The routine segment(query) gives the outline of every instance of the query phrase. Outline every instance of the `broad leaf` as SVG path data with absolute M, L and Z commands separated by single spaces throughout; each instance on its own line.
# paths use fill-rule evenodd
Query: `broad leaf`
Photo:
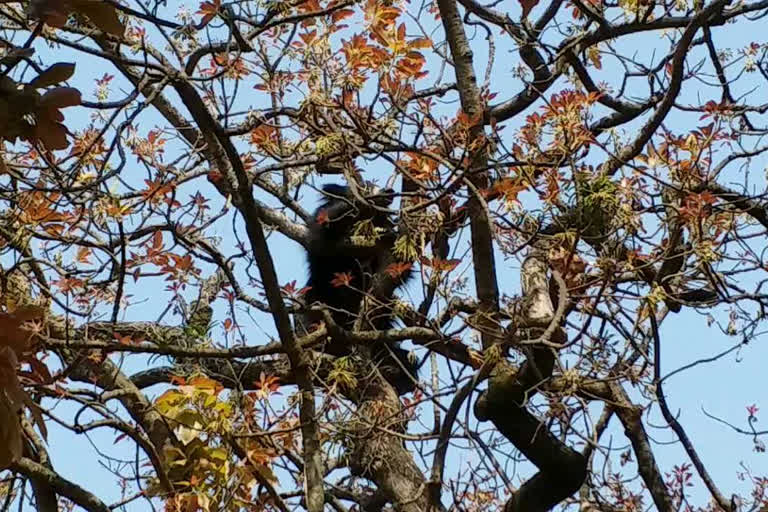
M 58 84 L 67 80 L 73 76 L 75 69 L 75 63 L 67 63 L 62 62 L 54 64 L 41 73 L 29 83 L 29 86 L 36 89 L 47 87 Z

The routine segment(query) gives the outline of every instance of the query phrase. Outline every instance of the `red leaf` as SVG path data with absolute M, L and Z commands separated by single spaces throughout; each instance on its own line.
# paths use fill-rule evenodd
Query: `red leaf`
M 335 273 L 335 278 L 331 282 L 331 286 L 338 287 L 347 286 L 351 283 L 352 279 L 352 275 L 349 273 Z

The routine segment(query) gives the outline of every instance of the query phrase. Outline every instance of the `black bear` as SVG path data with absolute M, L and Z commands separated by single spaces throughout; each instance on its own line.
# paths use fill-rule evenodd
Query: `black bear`
M 332 184 L 323 186 L 324 199 L 315 212 L 309 225 L 310 236 L 307 251 L 310 278 L 307 284 L 310 288 L 305 295 L 307 306 L 319 301 L 328 307 L 335 322 L 346 329 L 352 329 L 360 313 L 363 298 L 370 289 L 374 276 L 381 271 L 388 254 L 392 249 L 395 239 L 395 227 L 384 208 L 388 207 L 394 199 L 394 190 L 381 189 L 367 182 L 361 187 L 361 194 L 365 201 L 355 198 L 348 186 Z M 408 352 L 393 342 L 371 349 L 371 355 L 381 373 L 400 395 L 413 391 L 418 367 L 408 356 Z M 362 324 L 362 330 L 385 330 L 391 328 L 393 321 L 389 308 L 377 308 Z M 326 345 L 324 352 L 337 356 L 348 355 L 351 351 L 349 347 L 331 342 Z M 322 320 L 321 315 L 310 312 L 299 320 L 304 327 Z M 403 286 L 411 275 L 410 269 L 398 275 L 398 287 Z M 354 243 L 354 236 L 367 242 L 364 247 Z M 392 297 L 383 297 L 381 301 L 387 304 Z M 340 277 L 349 282 L 339 283 Z

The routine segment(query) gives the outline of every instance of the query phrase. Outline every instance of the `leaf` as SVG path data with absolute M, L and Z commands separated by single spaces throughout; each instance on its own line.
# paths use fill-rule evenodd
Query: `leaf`
M 0 347 L 5 346 L 10 347 L 16 354 L 20 354 L 27 349 L 29 340 L 33 331 L 24 328 L 23 324 L 29 321 L 41 319 L 44 314 L 44 309 L 34 306 L 26 306 L 18 309 L 11 313 L 0 313 Z
M 69 79 L 73 76 L 75 69 L 75 63 L 67 63 L 61 62 L 52 65 L 41 73 L 28 84 L 32 88 L 37 89 L 56 85 Z
M 67 18 L 70 11 L 70 6 L 59 0 L 33 0 L 30 4 L 30 14 L 35 18 L 39 19 L 52 27 L 61 28 L 66 24 Z
M 194 440 L 199 438 L 200 432 L 199 424 L 193 426 L 199 428 L 191 428 L 184 425 L 178 425 L 175 430 L 176 435 L 179 440 L 185 445 L 187 445 Z
M 601 56 L 598 48 L 596 45 L 591 47 L 587 51 L 587 55 L 593 66 L 598 70 L 602 69 L 602 65 Z
M 40 122 L 36 125 L 35 134 L 38 139 L 43 142 L 46 149 L 51 150 L 62 150 L 67 148 L 69 144 L 66 137 L 67 131 L 65 126 L 59 123 L 44 122 Z
M 188 385 L 194 387 L 196 391 L 201 391 L 207 394 L 218 394 L 223 390 L 223 386 L 217 381 L 206 377 L 195 377 L 189 380 Z
M 5 64 L 9 64 L 14 62 L 18 59 L 25 58 L 29 58 L 33 56 L 35 52 L 35 48 L 20 48 L 16 47 L 11 49 L 0 59 L 0 63 Z
M 348 273 L 334 273 L 334 279 L 329 283 L 334 287 L 340 287 L 349 286 L 352 281 L 352 274 L 347 272 Z
M 73 6 L 76 11 L 87 16 L 91 22 L 104 32 L 120 37 L 124 36 L 125 27 L 120 21 L 115 8 L 111 5 L 99 0 L 73 0 Z
M 6 399 L 2 398 L 0 401 L 0 470 L 5 469 L 20 458 L 22 454 L 22 436 L 16 413 Z
M 200 5 L 200 10 L 196 13 L 204 15 L 201 21 L 201 27 L 205 27 L 219 12 L 221 9 L 221 0 L 215 0 L 212 2 L 202 2 Z
M 38 428 L 44 440 L 47 441 L 47 437 L 48 433 L 42 414 L 40 406 L 30 398 L 28 394 L 24 393 L 25 403 L 32 416 L 33 422 Z
M 539 3 L 539 0 L 519 0 L 522 8 L 522 18 L 525 19 L 533 8 Z
M 354 15 L 354 10 L 350 9 L 340 9 L 333 12 L 331 16 L 331 19 L 334 24 L 342 20 Z
M 431 39 L 427 38 L 418 38 L 410 41 L 409 46 L 410 48 L 419 49 L 428 48 L 432 48 L 433 45 Z
M 40 103 L 41 107 L 47 108 L 51 107 L 56 108 L 62 108 L 80 105 L 81 101 L 81 94 L 78 89 L 70 87 L 60 87 L 50 90 L 43 94 Z

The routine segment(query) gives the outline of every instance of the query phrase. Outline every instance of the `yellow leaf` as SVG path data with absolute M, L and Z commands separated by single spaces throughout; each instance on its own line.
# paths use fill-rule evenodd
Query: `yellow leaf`
M 176 427 L 175 432 L 177 437 L 184 445 L 188 445 L 192 441 L 198 438 L 200 433 L 199 429 L 186 427 L 185 425 L 180 425 Z M 197 428 L 198 424 L 195 425 Z
M 208 512 L 210 509 L 210 498 L 205 494 L 201 493 L 197 493 L 196 495 L 198 507 L 205 512 Z
M 209 451 L 209 456 L 213 459 L 215 459 L 221 461 L 226 461 L 228 457 L 228 455 L 227 451 L 222 448 L 218 447 L 220 448 L 215 448 Z
M 177 405 L 183 401 L 184 397 L 178 390 L 170 389 L 161 394 L 155 401 L 155 406 L 164 414 L 169 414 L 173 407 Z
M 587 49 L 587 55 L 589 59 L 595 68 L 599 70 L 602 69 L 602 65 L 601 56 L 598 48 L 596 45 L 591 47 Z
M 193 387 L 198 391 L 209 393 L 218 394 L 223 388 L 221 384 L 215 380 L 204 377 L 195 377 L 189 380 L 189 385 Z

